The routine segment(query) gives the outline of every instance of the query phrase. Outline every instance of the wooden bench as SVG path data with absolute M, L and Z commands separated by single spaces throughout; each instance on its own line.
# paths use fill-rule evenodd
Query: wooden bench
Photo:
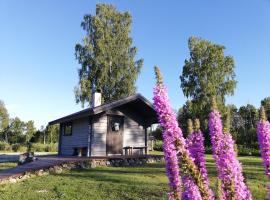
M 139 151 L 139 155 L 143 155 L 145 151 L 145 154 L 147 154 L 147 146 L 141 146 L 139 147 L 133 147 L 133 149 L 138 149 Z
M 132 155 L 133 153 L 133 147 L 129 146 L 125 146 L 127 147 L 123 147 L 124 153 L 124 155 Z

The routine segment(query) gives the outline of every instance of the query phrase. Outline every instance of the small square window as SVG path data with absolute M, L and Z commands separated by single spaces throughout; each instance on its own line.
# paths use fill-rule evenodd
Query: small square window
M 64 131 L 63 135 L 65 136 L 69 136 L 72 135 L 72 123 L 67 123 L 69 124 L 65 124 L 63 128 L 63 133 Z
M 120 123 L 114 122 L 116 123 L 113 123 L 112 127 L 112 131 L 118 132 L 120 129 Z

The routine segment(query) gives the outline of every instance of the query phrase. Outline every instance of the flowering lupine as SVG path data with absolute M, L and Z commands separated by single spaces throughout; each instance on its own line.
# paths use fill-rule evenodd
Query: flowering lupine
M 197 185 L 196 185 L 194 181 L 189 175 L 186 175 L 182 177 L 184 190 L 182 196 L 182 200 L 200 200 L 202 199 Z M 198 146 L 197 143 L 195 132 L 193 130 L 193 124 L 191 119 L 188 119 L 188 136 L 186 140 L 186 146 L 189 151 L 190 155 L 194 160 L 194 162 L 198 168 L 202 175 L 203 180 L 204 180 L 204 176 L 201 171 L 199 166 L 198 163 L 200 159 L 198 159 L 197 150 L 199 149 L 195 148 Z
M 241 165 L 237 159 L 237 156 L 234 149 L 234 142 L 229 132 L 229 128 L 225 129 L 225 133 L 223 133 L 222 128 L 221 116 L 216 107 L 215 101 L 213 99 L 213 109 L 209 116 L 209 127 L 211 139 L 214 160 L 215 160 L 218 173 L 218 177 L 221 181 L 222 193 L 222 199 L 228 199 L 247 200 L 251 199 L 251 194 L 248 188 L 244 182 L 244 178 L 242 174 L 242 169 Z
M 175 146 L 175 142 L 176 138 L 181 138 L 181 132 L 178 127 L 175 123 L 174 116 L 175 118 L 173 111 L 169 105 L 169 101 L 166 92 L 165 88 L 163 87 L 161 78 L 156 68 L 157 84 L 154 90 L 154 106 L 158 116 L 160 123 L 164 130 L 163 135 L 163 148 L 165 160 L 166 167 L 166 171 L 169 181 L 170 188 L 171 190 L 169 194 L 169 199 L 180 199 L 181 193 L 180 189 L 181 185 L 179 173 L 179 168 L 177 155 L 177 151 Z
M 164 130 L 163 135 L 163 145 L 164 155 L 166 163 L 166 171 L 169 179 L 171 191 L 168 198 L 174 199 L 178 199 L 180 196 L 180 186 L 179 169 L 177 165 L 177 159 L 176 155 L 178 154 L 180 160 L 183 173 L 188 174 L 193 178 L 195 182 L 198 187 L 203 199 L 208 200 L 208 187 L 204 184 L 200 173 L 198 169 L 191 158 L 186 148 L 185 144 L 185 140 L 183 137 L 182 132 L 178 125 L 175 113 L 170 106 L 169 101 L 165 87 L 163 85 L 159 69 L 156 66 L 155 69 L 157 80 L 157 84 L 154 90 L 154 106 L 158 116 L 160 123 Z
M 225 132 L 224 134 L 223 141 L 221 146 L 222 150 L 220 154 L 220 158 L 218 162 L 218 164 L 219 178 L 223 181 L 222 184 L 223 190 L 225 191 L 223 194 L 223 199 L 227 199 L 233 196 L 234 197 L 238 200 L 248 200 L 252 199 L 251 194 L 249 189 L 244 182 L 244 178 L 242 172 L 242 167 L 240 163 L 237 159 L 237 156 L 234 147 L 235 144 L 230 133 Z M 233 191 L 229 190 L 233 189 Z
M 265 169 L 265 172 L 268 177 L 269 181 L 270 179 L 270 125 L 269 121 L 267 121 L 265 112 L 264 107 L 261 107 L 260 112 L 260 120 L 257 124 L 257 131 L 259 144 L 260 148 L 261 156 L 262 157 Z M 268 188 L 267 199 L 270 200 L 270 185 L 268 185 Z
M 205 156 L 204 139 L 203 135 L 200 129 L 200 123 L 198 119 L 196 119 L 194 125 L 195 123 L 195 131 L 193 131 L 192 125 L 192 121 L 190 120 L 188 120 L 188 132 L 189 132 L 188 136 L 186 140 L 186 144 L 188 149 L 191 156 L 194 160 L 195 165 L 197 166 L 201 174 L 205 185 L 207 185 L 209 188 L 209 181 L 208 177 L 207 172 L 205 161 Z M 211 189 L 209 189 L 209 198 L 213 199 L 213 193 Z
M 193 179 L 188 175 L 184 176 L 183 175 L 183 180 L 184 192 L 182 194 L 182 200 L 202 200 L 202 198 L 199 190 L 197 185 L 195 183 Z

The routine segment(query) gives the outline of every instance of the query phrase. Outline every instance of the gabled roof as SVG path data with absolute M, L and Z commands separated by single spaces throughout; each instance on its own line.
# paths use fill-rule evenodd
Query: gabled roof
M 124 105 L 129 104 L 133 107 L 134 107 L 138 112 L 141 107 L 141 112 L 144 116 L 152 120 L 154 122 L 152 123 L 157 123 L 156 114 L 153 106 L 151 102 L 150 102 L 144 97 L 140 94 L 139 93 L 107 104 L 105 104 L 92 108 L 88 108 L 72 114 L 66 116 L 55 120 L 48 123 L 51 125 L 70 121 L 86 117 L 95 115 Z

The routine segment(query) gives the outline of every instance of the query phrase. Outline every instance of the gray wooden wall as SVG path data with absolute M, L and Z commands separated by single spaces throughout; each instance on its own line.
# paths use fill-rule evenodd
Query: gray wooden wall
M 126 146 L 137 146 L 135 147 L 141 146 L 145 146 L 145 133 L 143 127 L 138 124 L 137 122 L 130 118 L 129 117 L 125 117 L 124 122 L 124 131 L 123 144 L 124 148 Z
M 77 147 L 87 147 L 88 136 L 89 130 L 89 122 L 88 118 L 81 118 L 83 119 L 79 119 L 72 122 L 72 135 L 68 136 L 64 136 L 63 134 L 64 134 L 62 130 L 61 131 L 62 136 L 61 139 L 62 140 L 61 145 L 61 155 L 73 155 L 74 148 Z
M 106 156 L 106 142 L 107 124 L 107 115 L 103 114 L 94 116 L 92 122 L 92 134 L 91 141 L 92 139 L 91 155 L 94 156 Z

